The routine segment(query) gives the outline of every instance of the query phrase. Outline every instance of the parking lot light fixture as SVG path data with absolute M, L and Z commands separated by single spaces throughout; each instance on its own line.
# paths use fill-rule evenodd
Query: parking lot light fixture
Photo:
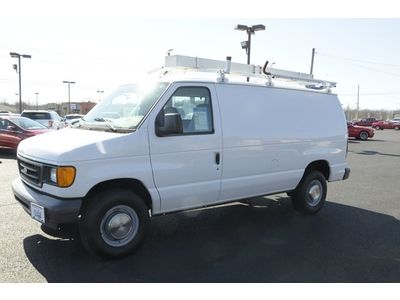
M 102 101 L 102 94 L 105 92 L 102 90 L 97 90 L 97 92 L 99 95 L 99 102 Z
M 234 29 L 237 30 L 242 31 L 246 31 L 248 36 L 248 40 L 246 41 L 241 42 L 241 45 L 242 49 L 245 49 L 247 54 L 247 64 L 250 64 L 251 43 L 251 35 L 254 35 L 256 31 L 261 31 L 266 29 L 265 25 L 261 24 L 254 25 L 250 26 L 239 24 L 237 25 L 236 25 Z M 247 77 L 247 81 L 249 81 L 249 77 Z
M 64 81 L 62 82 L 68 84 L 68 114 L 70 114 L 71 103 L 70 102 L 70 86 L 71 84 L 75 84 L 75 82 L 73 81 Z
M 24 54 L 20 54 L 15 52 L 10 52 L 10 56 L 13 58 L 17 58 L 18 60 L 18 65 L 13 65 L 14 70 L 19 74 L 19 113 L 22 113 L 22 97 L 21 78 L 21 57 L 26 58 L 31 58 L 31 55 Z

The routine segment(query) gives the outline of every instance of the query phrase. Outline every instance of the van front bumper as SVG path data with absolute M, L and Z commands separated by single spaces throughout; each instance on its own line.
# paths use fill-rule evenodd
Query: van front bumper
M 12 183 L 12 188 L 15 198 L 22 206 L 26 212 L 30 215 L 31 203 L 36 204 L 44 208 L 45 214 L 45 220 L 44 225 L 51 228 L 56 228 L 58 224 L 73 223 L 77 222 L 82 202 L 82 199 L 73 198 L 73 199 L 58 198 L 43 194 L 25 184 L 20 178 L 16 178 Z

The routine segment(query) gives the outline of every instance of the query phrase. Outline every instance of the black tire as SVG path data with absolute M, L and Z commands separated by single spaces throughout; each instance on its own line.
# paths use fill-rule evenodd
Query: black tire
M 395 126 L 394 128 L 395 130 L 399 130 L 400 128 L 399 126 Z
M 369 135 L 367 131 L 361 131 L 359 134 L 359 138 L 364 141 L 366 141 L 368 139 Z
M 325 202 L 326 197 L 327 193 L 327 187 L 326 180 L 323 174 L 318 171 L 314 170 L 304 175 L 302 179 L 294 191 L 291 197 L 293 205 L 295 209 L 302 212 L 306 214 L 314 214 L 321 210 Z
M 82 243 L 88 252 L 94 254 L 107 258 L 121 257 L 132 253 L 137 247 L 143 239 L 149 222 L 149 210 L 142 199 L 132 191 L 120 189 L 113 189 L 108 191 L 96 194 L 89 198 L 82 210 L 79 226 L 79 231 Z
M 376 126 L 375 128 L 376 130 L 380 130 L 382 128 L 380 126 Z M 382 129 L 383 131 L 383 128 Z

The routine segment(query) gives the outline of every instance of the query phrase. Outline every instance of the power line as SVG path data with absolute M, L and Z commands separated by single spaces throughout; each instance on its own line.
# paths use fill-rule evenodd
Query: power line
M 400 95 L 400 91 L 398 92 L 380 92 L 364 93 L 360 93 L 361 96 L 378 96 L 391 95 L 396 96 Z M 345 94 L 345 93 L 343 94 L 339 94 L 337 95 L 344 96 L 355 96 L 358 94 L 356 93 L 351 93 Z
M 400 74 L 396 73 L 389 72 L 377 69 L 362 65 L 358 64 L 355 64 L 344 60 L 340 58 L 336 58 L 325 56 L 326 57 L 331 59 L 334 60 L 347 64 L 355 66 L 361 68 L 369 70 L 375 72 L 379 73 L 396 77 L 400 77 Z M 323 54 L 322 56 L 324 56 Z
M 24 81 L 24 84 L 31 85 L 42 86 L 54 88 L 62 87 L 63 86 L 58 83 L 51 82 L 37 81 L 31 81 L 27 80 L 29 81 Z M 99 87 L 84 85 L 80 85 L 75 88 L 78 89 L 93 90 L 98 88 Z M 12 79 L 2 78 L 0 78 L 0 82 L 9 83 L 15 83 L 16 81 Z
M 45 55 L 46 59 L 41 59 L 39 55 L 35 55 L 35 61 L 51 64 L 67 65 L 68 66 L 75 65 L 80 67 L 84 67 L 84 65 L 92 67 L 97 66 L 104 68 L 105 64 L 107 68 L 135 71 L 138 72 L 147 72 L 149 69 L 144 69 L 125 67 L 127 60 L 122 61 L 115 58 L 103 57 L 95 56 L 83 53 L 66 52 L 52 51 L 53 50 L 34 48 L 30 47 L 29 49 L 39 53 L 50 54 L 63 57 L 67 57 L 71 60 L 76 60 L 76 57 L 79 57 L 80 59 L 84 58 L 84 62 L 78 62 L 80 63 L 72 62 L 62 62 L 59 60 L 48 60 L 48 56 Z M 0 44 L 0 48 L 9 49 L 8 45 Z M 0 60 L 2 57 L 0 54 Z M 90 61 L 91 59 L 92 63 Z
M 383 65 L 387 66 L 396 67 L 400 68 L 400 65 L 394 64 L 385 63 L 381 62 L 376 62 L 365 60 L 363 60 L 351 58 L 339 56 L 328 54 L 321 53 L 319 52 L 315 52 L 316 54 L 327 57 L 333 58 L 337 58 L 339 59 L 352 61 L 365 63 L 372 64 Z

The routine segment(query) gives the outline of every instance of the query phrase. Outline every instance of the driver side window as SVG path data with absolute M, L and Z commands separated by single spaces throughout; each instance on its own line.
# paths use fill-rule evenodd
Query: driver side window
M 1 119 L 0 122 L 0 129 L 5 130 L 7 130 L 8 126 L 13 125 L 6 119 Z
M 177 89 L 165 105 L 164 108 L 164 114 L 171 113 L 178 113 L 182 121 L 182 135 L 201 134 L 210 134 L 214 132 L 212 114 L 211 98 L 209 89 L 205 87 L 182 87 Z

